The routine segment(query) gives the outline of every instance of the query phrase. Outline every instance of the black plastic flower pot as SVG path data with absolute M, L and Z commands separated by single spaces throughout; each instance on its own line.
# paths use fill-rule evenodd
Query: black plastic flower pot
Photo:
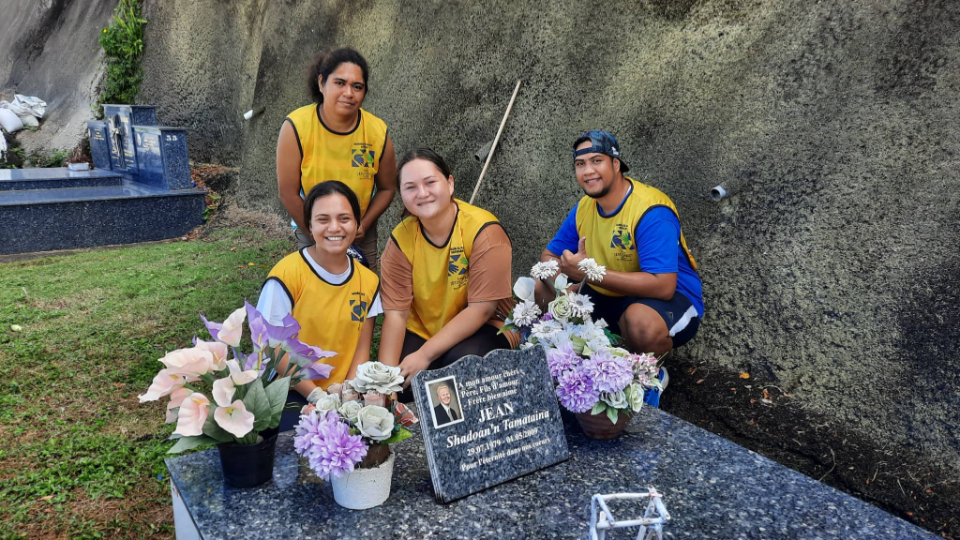
M 272 479 L 278 430 L 266 430 L 260 433 L 261 437 L 259 443 L 248 445 L 242 445 L 234 443 L 223 443 L 216 446 L 219 452 L 222 471 L 225 483 L 235 488 L 248 488 L 263 484 Z

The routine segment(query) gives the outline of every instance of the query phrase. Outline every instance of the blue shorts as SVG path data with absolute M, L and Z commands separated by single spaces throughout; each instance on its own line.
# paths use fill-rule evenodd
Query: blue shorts
M 695 336 L 700 324 L 700 318 L 690 300 L 683 294 L 676 291 L 670 301 L 648 298 L 640 298 L 623 296 L 617 297 L 603 295 L 589 286 L 585 286 L 583 292 L 589 296 L 594 304 L 593 320 L 604 319 L 608 324 L 610 331 L 618 335 L 622 335 L 619 323 L 624 312 L 633 304 L 642 304 L 655 310 L 665 322 L 673 341 L 673 348 L 679 348 Z

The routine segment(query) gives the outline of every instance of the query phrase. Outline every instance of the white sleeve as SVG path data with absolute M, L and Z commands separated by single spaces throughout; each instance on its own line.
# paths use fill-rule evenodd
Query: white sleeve
M 379 291 L 378 291 L 370 308 L 367 314 L 367 318 L 373 318 L 383 313 L 381 298 Z
M 286 290 L 278 279 L 268 279 L 264 284 L 257 305 L 257 309 L 271 325 L 281 325 L 284 318 L 292 312 L 293 304 Z

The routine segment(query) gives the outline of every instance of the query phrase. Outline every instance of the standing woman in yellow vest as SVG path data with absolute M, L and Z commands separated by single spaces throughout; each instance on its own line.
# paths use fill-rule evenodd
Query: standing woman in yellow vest
M 398 187 L 408 215 L 393 231 L 384 251 L 381 264 L 384 317 L 378 360 L 388 365 L 399 366 L 407 381 L 420 370 L 443 367 L 469 354 L 483 355 L 495 349 L 516 347 L 520 338 L 516 333 L 497 334 L 503 323 L 498 313 L 508 313 L 512 295 L 511 282 L 512 247 L 506 232 L 492 213 L 453 198 L 454 178 L 443 158 L 430 149 L 420 148 L 407 153 L 399 162 Z
M 299 249 L 310 246 L 314 240 L 306 232 L 306 217 L 303 213 L 303 197 L 314 186 L 327 180 L 339 180 L 353 190 L 359 200 L 361 216 L 356 240 L 371 268 L 377 269 L 377 220 L 389 206 L 395 193 L 396 162 L 393 145 L 388 135 L 386 123 L 360 107 L 368 91 L 369 68 L 365 59 L 353 48 L 341 48 L 319 54 L 309 70 L 308 86 L 315 102 L 294 111 L 286 118 L 280 131 L 277 148 L 277 174 L 280 199 L 291 216 L 297 228 L 295 232 Z
M 353 377 L 358 365 L 369 360 L 375 317 L 382 312 L 379 291 L 379 280 L 375 273 L 347 257 L 347 250 L 355 238 L 360 218 L 359 204 L 353 191 L 338 180 L 320 183 L 311 189 L 303 205 L 302 214 L 309 216 L 305 229 L 315 241 L 313 245 L 286 256 L 271 271 L 262 289 L 257 308 L 270 324 L 281 326 L 285 317 L 291 314 L 301 326 L 298 337 L 302 342 L 337 354 L 322 361 L 335 367 L 327 379 L 301 381 L 289 392 L 288 401 L 306 404 L 306 398 L 315 387 L 325 388 Z M 285 412 L 280 425 L 281 431 L 291 429 L 299 417 L 299 411 Z M 282 361 L 278 370 L 281 374 L 286 368 L 286 361 Z

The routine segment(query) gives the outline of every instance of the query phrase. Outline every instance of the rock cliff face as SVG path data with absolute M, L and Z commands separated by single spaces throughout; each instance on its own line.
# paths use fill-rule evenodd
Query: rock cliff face
M 27 149 L 44 148 L 73 149 L 86 132 L 85 120 L 93 118 L 92 104 L 96 103 L 96 87 L 103 73 L 102 54 L 98 42 L 98 34 L 110 21 L 116 2 L 107 0 L 5 0 L 0 8 L 0 91 L 6 101 L 12 101 L 15 93 L 38 96 L 48 103 L 46 122 L 40 132 L 20 132 L 19 137 Z
M 403 2 L 399 0 L 303 2 L 175 0 L 147 2 L 147 74 L 140 100 L 161 105 L 164 122 L 190 126 L 193 158 L 241 165 L 240 204 L 283 212 L 276 195 L 274 154 L 277 132 L 286 113 L 308 102 L 304 66 L 317 51 L 336 45 L 355 45 L 373 67 L 365 108 L 384 119 L 399 153 L 419 144 L 431 146 L 450 159 L 460 197 L 468 198 L 481 167 L 472 154 L 494 136 L 516 78 L 524 84 L 478 200 L 502 219 L 514 242 L 514 275 L 526 271 L 580 195 L 571 167 L 571 143 L 581 131 L 599 126 L 619 136 L 633 177 L 661 188 L 677 202 L 687 240 L 701 267 L 707 311 L 699 336 L 678 355 L 771 377 L 816 408 L 834 413 L 886 444 L 917 447 L 960 471 L 960 211 L 960 3 L 949 1 L 816 2 L 811 0 L 647 0 L 630 4 L 607 2 Z M 708 200 L 710 187 L 726 184 L 733 195 L 719 204 Z M 381 244 L 400 213 L 397 202 L 381 223 Z M 244 110 L 263 106 L 266 113 L 247 123 L 240 118 Z

